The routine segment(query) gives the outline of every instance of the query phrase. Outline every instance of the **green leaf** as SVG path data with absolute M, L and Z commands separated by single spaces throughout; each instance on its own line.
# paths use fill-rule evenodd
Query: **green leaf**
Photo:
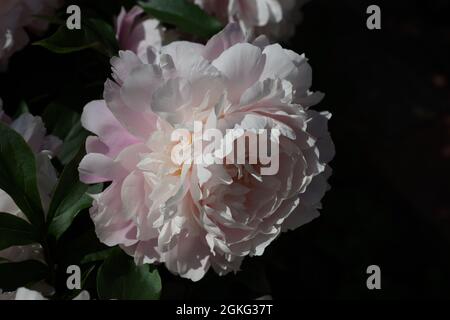
M 63 146 L 61 151 L 58 157 L 65 166 L 77 155 L 77 153 L 84 144 L 86 139 L 89 134 L 82 126 L 80 122 L 77 122 L 71 129 L 64 140 Z
M 109 56 L 113 56 L 119 51 L 119 47 L 115 33 L 114 29 L 111 25 L 104 21 L 99 19 L 88 19 L 86 22 L 86 26 L 90 29 L 92 33 L 92 37 L 99 40 L 102 44 L 103 53 Z
M 45 109 L 42 116 L 44 122 L 48 131 L 52 134 L 63 140 L 65 140 L 70 131 L 80 120 L 80 115 L 76 112 L 60 103 L 52 102 Z
M 16 114 L 15 112 L 14 118 L 16 118 L 25 113 L 29 113 L 29 108 L 25 100 L 21 100 L 17 109 Z
M 85 153 L 83 147 L 78 154 L 65 168 L 62 173 L 56 188 L 49 208 L 48 217 L 48 221 L 50 222 L 49 233 L 57 239 L 67 230 L 79 212 L 91 206 L 92 198 L 86 194 L 89 193 L 97 193 L 101 191 L 102 185 L 89 186 L 84 184 L 79 181 L 78 169 L 78 165 Z
M 39 237 L 35 229 L 27 222 L 25 220 L 8 213 L 0 213 L 0 250 L 16 245 L 24 245 L 39 242 Z
M 97 19 L 83 19 L 81 29 L 77 29 L 69 30 L 65 25 L 61 25 L 53 35 L 46 39 L 34 43 L 34 45 L 41 46 L 55 53 L 63 54 L 75 52 L 91 48 L 93 48 L 108 56 L 114 55 L 118 50 L 118 45 L 113 28 L 107 22 Z
M 53 235 L 57 239 L 67 230 L 75 218 L 82 210 L 90 207 L 92 203 L 92 198 L 86 194 L 93 194 L 97 193 L 101 191 L 101 185 L 97 185 L 89 188 L 81 183 L 77 183 L 67 192 L 69 192 L 65 199 L 61 203 L 57 210 L 54 218 L 49 228 L 49 233 Z
M 94 262 L 102 261 L 106 259 L 114 252 L 115 252 L 116 248 L 109 248 L 104 250 L 88 254 L 84 257 L 81 261 L 82 264 Z
M 104 299 L 137 300 L 152 300 L 159 299 L 161 288 L 161 280 L 159 276 L 158 271 L 149 265 L 136 266 L 132 258 L 118 249 L 109 256 L 98 270 L 97 281 L 97 287 L 99 298 Z
M 64 25 L 61 25 L 53 35 L 46 39 L 41 40 L 34 43 L 34 45 L 41 46 L 51 51 L 56 53 L 63 54 L 75 52 L 90 48 L 94 48 L 100 44 L 88 34 L 88 29 L 85 28 L 70 30 Z
M 4 124 L 0 123 L 0 189 L 4 190 L 14 201 L 26 216 L 31 223 L 38 228 L 44 226 L 44 216 L 37 184 L 35 157 L 28 145 L 24 140 L 22 136 Z
M 147 2 L 138 2 L 144 11 L 163 22 L 177 26 L 182 31 L 205 38 L 208 38 L 220 31 L 223 27 L 221 23 L 216 19 L 210 16 L 198 6 L 185 0 L 151 0 Z
M 13 291 L 20 287 L 22 287 L 36 282 L 45 278 L 48 274 L 48 267 L 42 263 L 38 261 L 34 260 L 28 260 L 23 262 L 11 263 L 0 263 L 0 288 L 4 291 Z
M 61 150 L 57 156 L 63 165 L 67 165 L 76 155 L 85 141 L 85 140 L 89 134 L 86 130 L 84 130 L 80 122 L 80 114 L 65 106 L 59 102 L 52 102 L 45 109 L 42 116 L 48 130 L 52 134 L 63 140 L 63 144 Z

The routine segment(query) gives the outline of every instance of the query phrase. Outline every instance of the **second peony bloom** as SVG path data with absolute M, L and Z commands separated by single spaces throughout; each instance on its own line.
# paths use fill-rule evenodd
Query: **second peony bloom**
M 93 195 L 94 201 L 90 213 L 100 240 L 110 246 L 118 245 L 135 259 L 135 263 L 164 263 L 171 272 L 194 281 L 200 280 L 211 267 L 220 275 L 239 270 L 242 260 L 249 255 L 262 255 L 266 247 L 283 231 L 296 228 L 317 217 L 321 199 L 328 188 L 327 180 L 331 171 L 327 164 L 334 156 L 334 148 L 327 127 L 329 113 L 310 110 L 311 106 L 319 102 L 323 94 L 310 92 L 312 72 L 305 56 L 283 48 L 277 44 L 270 45 L 263 35 L 250 43 L 244 36 L 238 24 L 229 24 L 224 30 L 210 39 L 206 45 L 179 41 L 160 48 L 149 47 L 144 58 L 130 51 L 122 51 L 112 61 L 112 79 L 105 82 L 104 99 L 86 104 L 82 117 L 82 125 L 97 136 L 88 137 L 86 144 L 87 154 L 79 166 L 80 179 L 86 183 L 111 182 L 101 194 Z M 246 130 L 277 129 L 281 135 L 277 139 L 280 168 L 275 175 L 261 175 L 261 164 L 231 164 L 173 163 L 171 156 L 175 143 L 171 141 L 171 135 L 177 128 L 192 131 L 194 122 L 200 122 L 207 128 L 217 129 L 224 133 L 228 129 L 240 128 Z

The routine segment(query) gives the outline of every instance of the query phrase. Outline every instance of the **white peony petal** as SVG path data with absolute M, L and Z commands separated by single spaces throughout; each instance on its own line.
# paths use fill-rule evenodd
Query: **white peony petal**
M 260 76 L 265 64 L 266 57 L 262 55 L 261 51 L 258 47 L 245 43 L 239 43 L 225 51 L 216 59 L 211 63 L 215 67 L 227 77 L 229 90 L 229 98 L 233 101 L 239 101 L 241 94 L 248 88 L 255 83 Z

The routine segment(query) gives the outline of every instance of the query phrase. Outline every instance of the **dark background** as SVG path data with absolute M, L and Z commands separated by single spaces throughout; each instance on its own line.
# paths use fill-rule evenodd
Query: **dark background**
M 313 89 L 325 92 L 326 97 L 317 108 L 333 112 L 330 128 L 337 152 L 332 164 L 333 174 L 330 180 L 332 188 L 324 198 L 321 217 L 295 231 L 284 234 L 269 247 L 263 257 L 246 258 L 239 274 L 220 277 L 211 272 L 202 281 L 195 283 L 172 276 L 162 266 L 160 270 L 163 280 L 163 298 L 253 298 L 270 293 L 275 299 L 355 298 L 362 299 L 450 298 L 450 165 L 449 61 L 450 53 L 450 1 L 405 1 L 313 0 L 303 8 L 304 20 L 298 27 L 295 37 L 285 46 L 308 56 L 314 72 Z M 0 74 L 0 95 L 9 114 L 13 114 L 22 99 L 27 102 L 32 113 L 39 115 L 48 103 L 57 101 L 79 112 L 89 100 L 101 98 L 102 84 L 110 72 L 108 60 L 91 51 L 59 56 L 37 47 L 31 47 L 13 56 L 8 73 Z M 381 7 L 382 30 L 366 29 L 366 7 L 374 3 Z M 368 290 L 366 286 L 366 268 L 373 263 L 381 268 L 381 290 Z M 78 224 L 89 224 L 85 217 L 80 218 Z M 116 8 L 116 0 L 107 9 Z

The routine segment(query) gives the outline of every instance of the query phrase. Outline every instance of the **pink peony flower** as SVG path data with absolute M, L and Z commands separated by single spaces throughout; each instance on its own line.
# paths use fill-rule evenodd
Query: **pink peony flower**
M 270 38 L 276 40 L 285 40 L 291 37 L 294 33 L 296 25 L 300 22 L 302 18 L 300 8 L 309 0 L 194 0 L 194 2 L 210 14 L 215 16 L 224 23 L 237 21 L 240 24 L 243 30 L 247 33 L 259 35 L 264 34 Z
M 28 113 L 23 114 L 13 121 L 4 114 L 2 107 L 2 101 L 0 98 L 0 121 L 7 124 L 22 136 L 35 154 L 36 158 L 38 187 L 40 194 L 43 207 L 46 211 L 50 203 L 52 191 L 57 181 L 57 174 L 50 160 L 60 147 L 61 141 L 56 137 L 50 135 L 46 135 L 46 130 L 40 117 L 34 116 Z M 15 262 L 34 259 L 43 261 L 42 248 L 39 244 L 30 244 L 32 245 L 14 246 L 0 251 L 0 257 Z M 17 206 L 14 201 L 7 193 L 0 189 L 0 212 L 12 214 L 26 220 L 26 217 Z
M 116 20 L 116 36 L 118 40 L 120 49 L 123 50 L 129 50 L 135 53 L 139 56 L 144 56 L 146 53 L 146 49 L 150 46 L 160 48 L 162 44 L 164 29 L 160 24 L 159 20 L 151 18 L 145 16 L 144 11 L 139 6 L 134 6 L 128 13 L 123 7 L 120 13 Z
M 135 259 L 136 264 L 163 262 L 171 272 L 195 281 L 200 280 L 211 266 L 219 275 L 238 270 L 244 256 L 262 255 L 266 247 L 283 231 L 296 228 L 319 216 L 320 201 L 328 187 L 326 181 L 331 171 L 327 164 L 333 158 L 334 148 L 327 129 L 330 113 L 313 111 L 308 108 L 319 102 L 323 94 L 309 92 L 311 84 L 311 69 L 305 56 L 283 48 L 277 44 L 269 45 L 263 36 L 251 43 L 247 42 L 238 24 L 231 24 L 204 45 L 188 42 L 174 42 L 158 50 L 150 48 L 145 62 L 128 50 L 111 59 L 113 78 L 105 83 L 104 100 L 94 101 L 85 106 L 82 116 L 83 127 L 97 135 L 88 138 L 86 142 L 87 154 L 79 166 L 80 178 L 84 183 L 112 182 L 103 192 L 95 195 L 90 213 L 100 240 L 110 246 L 118 245 Z M 177 163 L 173 161 L 173 149 L 180 145 L 172 141 L 172 134 L 181 128 L 191 134 L 195 122 L 200 123 L 207 129 L 216 129 L 223 133 L 230 129 L 243 129 L 253 133 L 260 129 L 276 129 L 281 134 L 270 141 L 277 144 L 280 167 L 276 174 L 262 175 L 262 164 Z M 207 146 L 212 146 L 203 138 L 192 135 L 186 144 L 191 145 L 199 139 Z M 242 136 L 234 135 L 229 145 L 233 147 Z M 226 157 L 219 153 L 216 157 Z
M 0 3 L 0 68 L 5 69 L 12 54 L 22 49 L 29 42 L 28 31 L 37 34 L 46 30 L 48 23 L 41 19 L 37 19 L 32 15 L 51 15 L 57 7 L 61 4 L 61 0 L 2 0 Z

